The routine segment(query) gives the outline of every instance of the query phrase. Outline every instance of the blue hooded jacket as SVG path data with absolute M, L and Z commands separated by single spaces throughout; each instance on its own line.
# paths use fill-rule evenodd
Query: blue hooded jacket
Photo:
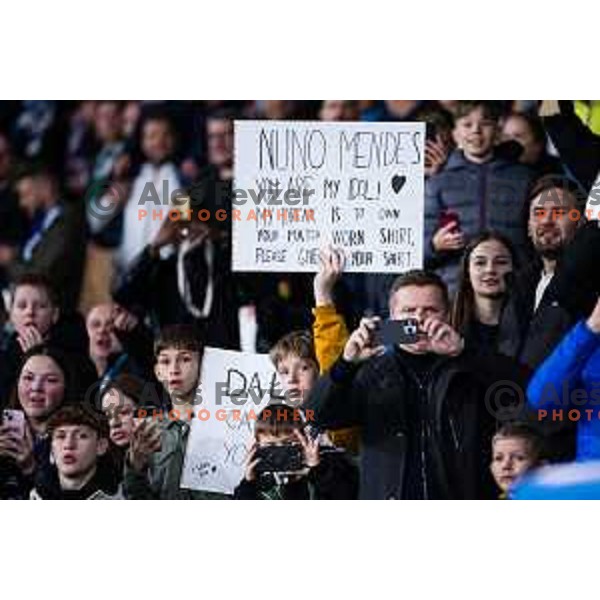
M 553 420 L 554 414 L 558 420 L 561 413 L 551 411 L 562 411 L 562 421 L 569 420 L 577 421 L 577 461 L 600 459 L 600 336 L 591 331 L 585 321 L 581 321 L 571 330 L 535 373 L 528 387 L 528 402 L 531 408 L 548 410 L 544 419 Z

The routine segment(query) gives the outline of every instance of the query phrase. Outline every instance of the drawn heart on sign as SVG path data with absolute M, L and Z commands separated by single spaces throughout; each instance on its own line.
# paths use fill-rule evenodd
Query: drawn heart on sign
M 402 189 L 406 182 L 406 176 L 402 175 L 394 175 L 391 181 L 392 187 L 392 188 L 396 194 L 400 192 L 401 188 Z

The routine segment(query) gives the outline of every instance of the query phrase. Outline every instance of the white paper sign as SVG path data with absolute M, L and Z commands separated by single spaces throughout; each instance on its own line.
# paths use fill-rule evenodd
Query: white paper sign
M 206 348 L 203 359 L 198 397 L 202 396 L 202 402 L 195 407 L 195 417 L 192 422 L 181 479 L 181 488 L 231 494 L 243 477 L 247 449 L 253 438 L 256 419 L 272 398 L 274 402 L 281 402 L 283 392 L 272 363 L 267 355 Z
M 232 217 L 233 245 L 233 269 L 237 271 L 294 272 L 313 272 L 319 269 L 319 249 L 328 245 L 345 249 L 347 272 L 399 272 L 422 267 L 423 257 L 425 123 L 310 122 L 302 121 L 235 121 L 234 193 Z

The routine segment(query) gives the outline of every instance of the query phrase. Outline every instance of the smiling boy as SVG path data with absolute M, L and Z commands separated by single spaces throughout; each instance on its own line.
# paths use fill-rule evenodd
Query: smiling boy
M 500 110 L 496 103 L 478 100 L 458 102 L 456 109 L 453 135 L 457 148 L 449 157 L 447 163 L 441 171 L 427 179 L 425 199 L 425 252 L 426 266 L 431 269 L 437 269 L 452 292 L 456 289 L 459 261 L 463 250 L 471 239 L 484 230 L 490 229 L 498 231 L 508 237 L 516 247 L 519 255 L 524 254 L 527 242 L 521 219 L 523 206 L 534 172 L 527 167 L 497 154 L 495 148 L 499 133 Z

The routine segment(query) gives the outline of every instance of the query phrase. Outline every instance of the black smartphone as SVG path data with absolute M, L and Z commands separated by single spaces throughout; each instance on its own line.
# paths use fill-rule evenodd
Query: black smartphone
M 292 473 L 300 471 L 304 468 L 304 464 L 302 448 L 299 444 L 284 444 L 282 445 L 273 445 L 259 446 L 256 452 L 256 458 L 260 459 L 255 468 L 257 475 L 273 473 Z
M 398 320 L 387 320 L 383 322 L 378 330 L 378 343 L 386 346 L 403 344 L 412 344 L 417 342 L 422 333 L 419 328 L 419 324 L 416 319 L 409 318 Z

